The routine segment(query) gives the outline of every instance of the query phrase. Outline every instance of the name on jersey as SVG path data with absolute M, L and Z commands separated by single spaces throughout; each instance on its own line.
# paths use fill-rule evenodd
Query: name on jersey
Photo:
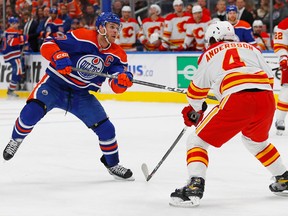
M 225 49 L 236 48 L 243 48 L 251 50 L 255 49 L 254 48 L 252 45 L 245 43 L 225 43 L 221 45 L 214 48 L 210 50 L 205 54 L 206 60 L 207 62 L 211 60 L 211 58 L 219 52 L 225 50 Z

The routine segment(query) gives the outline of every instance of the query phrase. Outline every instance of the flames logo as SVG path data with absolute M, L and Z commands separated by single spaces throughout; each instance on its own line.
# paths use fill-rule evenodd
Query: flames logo
M 152 36 L 150 35 L 153 34 L 155 32 L 160 32 L 160 30 L 161 30 L 159 26 L 153 26 L 155 27 L 148 28 L 148 37 Z
M 186 28 L 185 27 L 186 21 L 182 21 L 183 22 L 179 22 L 177 25 L 178 32 L 181 33 L 186 32 Z
M 130 27 L 124 28 L 122 29 L 123 37 L 125 38 L 129 38 L 133 36 L 133 32 L 134 30 L 132 26 L 128 26 Z
M 104 63 L 103 59 L 98 56 L 92 55 L 85 55 L 80 58 L 77 63 L 77 68 L 79 68 L 93 72 L 101 73 L 103 71 L 104 67 Z M 79 71 L 77 71 L 78 75 L 84 79 L 89 80 L 94 78 L 98 75 L 87 74 Z

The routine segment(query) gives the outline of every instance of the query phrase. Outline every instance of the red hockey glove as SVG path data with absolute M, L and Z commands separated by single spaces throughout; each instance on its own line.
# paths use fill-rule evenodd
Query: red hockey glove
M 133 84 L 132 79 L 133 81 L 133 74 L 130 72 L 121 72 L 123 73 L 119 73 L 117 77 L 117 80 L 115 80 L 115 84 L 116 84 L 121 87 L 124 88 L 131 87 Z
M 193 109 L 191 105 L 184 107 L 184 110 L 183 108 L 182 113 L 185 125 L 189 127 L 193 126 L 191 125 L 197 126 L 199 122 L 203 119 L 204 113 L 207 108 L 207 103 L 205 102 L 203 102 L 202 106 L 202 110 L 201 110 L 197 112 Z
M 165 43 L 163 43 L 159 46 L 158 50 L 161 51 L 167 51 L 169 46 Z
M 64 75 L 69 74 L 71 73 L 72 69 L 72 63 L 69 56 L 67 52 L 62 51 L 58 51 L 54 53 L 52 57 L 52 61 L 56 64 L 56 69 L 59 73 Z
M 288 72 L 288 61 L 287 63 L 288 56 L 287 55 L 284 55 L 280 56 L 280 68 L 284 73 L 284 71 Z

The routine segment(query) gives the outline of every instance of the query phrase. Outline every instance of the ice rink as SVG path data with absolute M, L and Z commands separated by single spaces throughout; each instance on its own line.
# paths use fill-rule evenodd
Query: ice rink
M 150 181 L 146 183 L 140 167 L 143 162 L 147 163 L 151 172 L 176 138 L 184 126 L 181 115 L 184 104 L 104 101 L 102 103 L 116 128 L 120 154 L 120 163 L 134 171 L 135 182 L 116 182 L 99 160 L 102 155 L 98 143 L 98 137 L 81 122 L 69 113 L 65 115 L 65 111 L 55 109 L 43 118 L 21 145 L 15 157 L 9 161 L 0 163 L 0 216 L 165 216 L 253 216 L 288 215 L 288 198 L 276 196 L 269 191 L 268 186 L 271 182 L 271 176 L 245 148 L 241 143 L 239 134 L 220 149 L 210 148 L 209 153 L 210 162 L 208 171 L 204 196 L 199 207 L 182 209 L 168 206 L 170 193 L 186 183 L 187 175 L 185 160 L 186 155 L 185 144 L 188 135 L 194 128 L 189 129 Z M 10 138 L 13 124 L 26 100 L 16 100 L 0 99 L 0 117 L 1 155 Z M 271 141 L 282 154 L 284 162 L 288 167 L 288 131 L 281 137 L 275 135 L 274 124 L 271 130 Z

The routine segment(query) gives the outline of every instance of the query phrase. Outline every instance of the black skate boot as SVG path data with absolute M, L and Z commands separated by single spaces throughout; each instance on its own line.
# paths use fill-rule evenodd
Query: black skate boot
M 170 195 L 171 199 L 169 204 L 172 206 L 179 207 L 194 207 L 199 205 L 200 204 L 200 200 L 203 196 L 205 184 L 205 180 L 203 178 L 199 177 L 192 177 L 189 183 L 185 186 L 183 188 L 177 189 Z
M 10 160 L 14 155 L 18 149 L 20 145 L 22 142 L 22 140 L 15 140 L 11 139 L 5 148 L 3 152 L 3 158 L 6 160 Z
M 271 184 L 270 184 L 269 188 L 274 194 L 282 196 L 288 196 L 288 171 L 285 172 L 285 173 L 280 176 L 275 176 L 275 182 Z
M 275 126 L 277 130 L 276 134 L 280 136 L 282 136 L 285 130 L 285 124 L 284 120 L 278 120 L 275 122 Z
M 135 180 L 133 176 L 132 176 L 133 174 L 131 170 L 126 168 L 121 165 L 118 164 L 112 167 L 109 167 L 106 161 L 104 156 L 102 156 L 100 160 L 105 166 L 110 174 L 117 180 L 118 180 L 134 181 Z

